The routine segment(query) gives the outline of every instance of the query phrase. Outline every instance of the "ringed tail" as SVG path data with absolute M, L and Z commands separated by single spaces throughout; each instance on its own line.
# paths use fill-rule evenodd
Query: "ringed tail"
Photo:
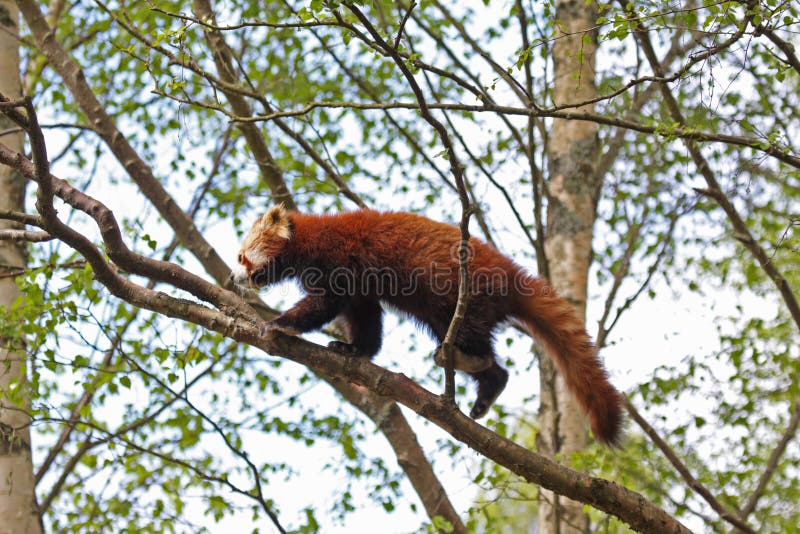
M 619 444 L 623 419 L 621 395 L 608 380 L 608 375 L 598 355 L 597 349 L 572 305 L 565 299 L 559 296 L 545 279 L 529 277 L 525 280 L 525 294 L 519 294 L 517 318 L 521 321 L 532 336 L 541 343 L 563 377 L 566 385 L 589 419 L 591 430 L 598 441 L 611 446 Z

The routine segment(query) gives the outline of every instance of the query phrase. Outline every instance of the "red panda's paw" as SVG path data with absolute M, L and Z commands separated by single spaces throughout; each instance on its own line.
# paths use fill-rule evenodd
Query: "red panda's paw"
M 340 353 L 350 356 L 359 357 L 367 357 L 367 355 L 360 350 L 356 346 L 352 344 L 339 341 L 332 341 L 328 343 L 328 348 Z
M 478 390 L 477 397 L 470 412 L 470 418 L 477 419 L 483 417 L 504 389 L 508 380 L 508 372 L 495 362 L 491 367 L 483 372 L 472 374 L 478 383 Z

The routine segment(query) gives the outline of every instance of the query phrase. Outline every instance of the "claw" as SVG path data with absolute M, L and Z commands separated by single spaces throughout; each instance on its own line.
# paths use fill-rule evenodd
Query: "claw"
M 362 352 L 354 345 L 352 344 L 339 341 L 332 341 L 328 343 L 328 348 L 347 355 L 352 356 L 363 356 Z

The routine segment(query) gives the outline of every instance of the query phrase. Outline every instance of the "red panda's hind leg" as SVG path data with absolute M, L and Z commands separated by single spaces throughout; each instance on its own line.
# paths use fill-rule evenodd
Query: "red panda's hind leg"
M 490 368 L 495 360 L 493 345 L 492 327 L 487 324 L 475 321 L 469 314 L 461 325 L 455 337 L 453 351 L 454 369 L 470 373 L 477 373 Z M 434 362 L 441 367 L 445 367 L 445 359 L 441 344 L 434 350 Z M 437 336 L 441 343 L 444 339 L 450 322 L 443 324 L 438 328 Z
M 456 336 L 454 344 L 454 368 L 468 373 L 477 383 L 477 396 L 469 415 L 474 419 L 484 416 L 505 387 L 508 380 L 508 372 L 497 363 L 493 345 L 493 337 L 492 333 L 495 323 L 483 317 L 467 314 Z M 435 350 L 434 359 L 437 365 L 444 366 L 444 356 L 440 346 Z M 441 342 L 446 332 L 446 327 L 441 327 L 436 333 Z
M 456 346 L 453 347 L 454 369 L 471 373 L 476 373 L 482 371 L 491 367 L 494 361 L 492 354 L 469 354 Z M 445 356 L 441 344 L 434 350 L 434 362 L 440 367 L 445 368 Z
M 382 309 L 378 300 L 365 300 L 349 303 L 342 312 L 339 318 L 345 329 L 348 342 L 333 341 L 328 344 L 329 348 L 348 355 L 364 357 L 372 357 L 379 351 L 382 343 Z
M 492 366 L 487 369 L 477 373 L 470 373 L 470 375 L 477 383 L 478 388 L 477 397 L 470 412 L 470 417 L 477 419 L 483 417 L 504 389 L 508 380 L 508 372 L 500 366 L 497 362 L 493 360 Z

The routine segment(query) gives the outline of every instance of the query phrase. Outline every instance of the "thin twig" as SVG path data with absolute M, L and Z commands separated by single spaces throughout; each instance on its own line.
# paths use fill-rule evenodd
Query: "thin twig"
M 459 260 L 459 282 L 458 297 L 453 316 L 442 344 L 445 360 L 445 399 L 455 405 L 455 387 L 453 361 L 453 346 L 456 336 L 465 316 L 469 297 L 469 219 L 473 211 L 463 179 L 464 168 L 459 160 L 447 130 L 441 122 L 432 115 L 422 91 L 399 52 L 388 44 L 357 6 L 348 2 L 342 4 L 355 15 L 382 50 L 391 57 L 404 76 L 415 96 L 421 115 L 435 130 L 439 136 L 444 147 L 457 188 L 462 208 L 462 214 L 460 224 L 461 241 L 458 248 Z
M 417 4 L 415 0 L 411 2 L 411 3 L 407 9 L 405 14 L 402 19 L 396 36 L 394 42 L 394 49 L 399 49 L 400 42 L 402 38 L 404 29 L 407 22 L 413 10 Z
M 475 40 L 472 35 L 456 17 L 438 0 L 432 0 L 432 2 L 443 15 L 447 21 L 455 27 L 461 37 L 480 57 L 484 59 L 500 78 L 505 81 L 508 86 L 525 106 L 536 107 L 530 94 L 528 94 L 526 88 L 521 84 L 509 73 L 509 69 L 498 64 Z
M 619 117 L 579 111 L 569 111 L 564 108 L 537 109 L 487 104 L 477 105 L 457 103 L 430 103 L 427 108 L 478 113 L 492 113 L 497 115 L 554 118 L 592 122 L 599 124 L 613 126 L 644 133 L 698 142 L 716 142 L 749 148 L 769 155 L 795 168 L 800 168 L 800 158 L 777 145 L 758 138 L 733 135 L 699 130 L 683 125 L 675 125 L 668 128 L 658 125 L 654 126 Z M 257 122 L 304 115 L 318 108 L 341 108 L 385 110 L 390 109 L 400 109 L 419 110 L 419 104 L 414 102 L 394 102 L 372 103 L 357 102 L 315 101 L 295 110 L 273 112 L 265 115 L 241 117 L 231 116 L 234 122 Z

